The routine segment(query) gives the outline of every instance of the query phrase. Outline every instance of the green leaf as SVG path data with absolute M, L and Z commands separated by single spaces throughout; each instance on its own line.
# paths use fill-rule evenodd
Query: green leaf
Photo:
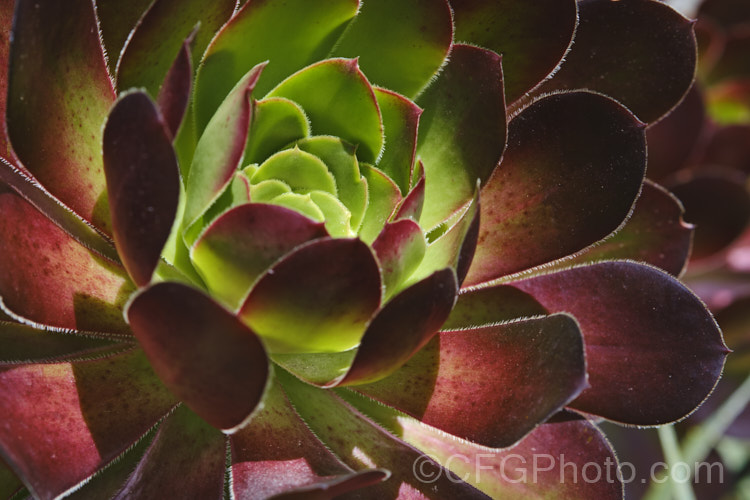
M 359 6 L 359 0 L 288 0 L 283 2 L 255 1 L 247 2 L 219 33 L 208 48 L 196 80 L 195 103 L 197 130 L 201 132 L 232 87 L 249 69 L 264 61 L 272 61 L 258 88 L 259 95 L 263 95 L 290 74 L 324 57 L 329 52 L 348 22 L 355 16 Z
M 328 192 L 333 195 L 337 194 L 336 183 L 325 163 L 315 156 L 295 148 L 277 153 L 264 162 L 250 179 L 253 184 L 268 180 L 275 179 L 281 180 L 291 188 L 293 192 L 300 194 L 306 194 L 316 190 Z
M 269 93 L 269 97 L 284 97 L 297 103 L 303 108 L 310 120 L 313 134 L 337 136 L 357 146 L 357 156 L 364 161 L 375 162 L 381 151 L 384 141 L 382 120 L 373 89 L 359 67 L 356 59 L 329 59 L 310 66 L 292 75 L 282 82 Z
M 383 153 L 377 165 L 385 173 L 398 185 L 403 195 L 408 193 L 411 173 L 416 151 L 417 133 L 419 118 L 423 111 L 416 104 L 397 94 L 380 88 L 375 88 L 375 93 L 382 114 L 385 136 L 385 145 Z
M 392 0 L 364 1 L 358 15 L 352 22 L 333 51 L 333 55 L 344 57 L 359 57 L 362 68 L 373 83 L 408 96 L 414 96 L 424 88 L 442 65 L 450 49 L 453 36 L 453 26 L 451 8 L 446 0 L 420 0 L 416 1 Z
M 362 224 L 359 230 L 359 236 L 366 242 L 370 243 L 375 240 L 395 210 L 402 200 L 399 188 L 388 176 L 378 169 L 367 164 L 360 164 L 361 171 L 367 182 L 369 200 Z
M 310 126 L 304 111 L 296 103 L 283 98 L 268 98 L 254 102 L 254 110 L 244 157 L 245 163 L 261 163 L 276 152 L 297 140 L 307 137 L 310 133 Z

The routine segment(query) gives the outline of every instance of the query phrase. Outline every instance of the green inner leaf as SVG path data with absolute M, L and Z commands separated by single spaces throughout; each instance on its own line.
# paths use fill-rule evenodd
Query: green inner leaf
M 254 163 L 261 163 L 276 152 L 293 142 L 308 136 L 310 132 L 310 126 L 304 111 L 295 103 L 285 98 L 268 98 L 256 102 L 245 152 L 245 162 Z

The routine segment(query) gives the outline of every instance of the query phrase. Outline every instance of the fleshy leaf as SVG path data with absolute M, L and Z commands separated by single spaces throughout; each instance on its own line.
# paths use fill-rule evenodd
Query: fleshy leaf
M 427 229 L 431 229 L 455 212 L 472 198 L 475 193 L 477 178 L 483 183 L 488 179 L 498 163 L 504 150 L 506 141 L 505 102 L 503 92 L 503 78 L 500 56 L 490 51 L 468 45 L 454 45 L 450 59 L 438 78 L 420 97 L 417 103 L 426 111 L 421 115 L 417 154 L 424 162 L 427 180 L 426 184 L 425 203 L 420 224 Z
M 68 331 L 51 331 L 11 322 L 0 321 L 0 342 L 3 346 L 3 351 L 0 355 L 0 365 L 15 364 L 34 362 L 48 362 L 54 360 L 69 359 L 91 359 L 110 354 L 114 350 L 125 350 L 132 347 L 132 337 L 122 337 L 92 334 Z
M 325 136 L 317 136 L 300 140 L 294 144 L 301 150 L 316 156 L 324 162 L 335 179 L 338 192 L 338 197 L 351 213 L 351 226 L 356 229 L 360 227 L 367 205 L 368 197 L 367 184 L 361 176 L 356 154 L 356 147 L 335 137 Z
M 190 47 L 196 34 L 195 30 L 188 35 L 182 44 L 177 56 L 170 67 L 159 90 L 157 101 L 161 112 L 173 138 L 176 138 L 189 104 L 192 90 L 193 70 Z
M 410 282 L 430 274 L 435 270 L 447 267 L 453 268 L 456 272 L 458 280 L 460 286 L 466 276 L 476 248 L 479 226 L 480 204 L 477 192 L 474 199 L 461 216 L 448 230 L 428 245 L 423 259 L 418 268 L 410 278 Z
M 202 293 L 188 286 L 177 283 L 161 282 L 148 288 L 133 299 L 127 311 L 129 323 L 160 379 L 195 412 L 214 427 L 231 431 L 243 425 L 261 400 L 269 375 L 268 359 L 261 343 L 254 333 L 235 316 Z
M 720 127 L 714 130 L 707 145 L 700 162 L 705 165 L 709 165 L 729 167 L 738 169 L 750 175 L 750 126 L 746 125 L 734 125 L 732 126 Z
M 460 42 L 466 42 L 486 48 L 503 55 L 504 83 L 507 102 L 512 103 L 534 87 L 557 67 L 570 45 L 577 23 L 577 9 L 575 0 L 538 0 L 531 3 L 524 0 L 450 0 L 454 11 L 456 29 L 455 39 Z
M 260 164 L 273 154 L 295 141 L 308 136 L 310 132 L 310 126 L 304 111 L 299 105 L 287 99 L 277 97 L 264 99 L 255 102 L 251 126 L 244 157 L 245 163 L 255 163 Z
M 368 469 L 350 473 L 319 481 L 306 486 L 302 486 L 273 497 L 274 500 L 326 500 L 339 497 L 347 493 L 357 491 L 368 486 L 382 482 L 390 477 L 390 472 L 385 469 Z
M 454 303 L 458 287 L 454 271 L 449 268 L 437 272 L 397 294 L 379 311 L 368 326 L 350 369 L 345 375 L 336 381 L 336 385 L 351 385 L 372 382 L 383 378 L 395 371 L 417 352 L 430 340 L 447 318 Z
M 256 90 L 261 97 L 288 75 L 326 56 L 347 24 L 358 13 L 359 0 L 328 0 L 324 1 L 294 0 L 284 2 L 247 2 L 220 31 L 208 47 L 196 80 L 195 101 L 196 119 L 198 131 L 202 131 L 234 83 L 252 67 L 264 61 L 273 61 Z
M 250 96 L 266 64 L 260 64 L 249 71 L 235 86 L 211 119 L 197 145 L 187 181 L 187 202 L 184 218 L 187 225 L 191 225 L 210 205 L 223 190 L 239 166 L 245 148 L 252 111 Z
M 0 441 L 5 456 L 13 462 L 19 475 L 29 487 L 34 497 L 51 498 L 74 486 L 131 446 L 177 403 L 170 393 L 160 384 L 142 353 L 138 350 L 101 360 L 41 365 L 26 365 L 0 372 L 0 400 L 6 420 L 0 431 Z M 50 420 L 66 425 L 50 429 Z
M 226 437 L 219 431 L 207 424 L 184 406 L 179 406 L 161 425 L 149 448 L 127 482 L 114 498 L 118 500 L 134 498 L 146 498 L 153 495 L 158 491 L 166 491 L 178 498 L 192 497 L 196 498 L 221 500 L 223 496 L 226 452 Z
M 16 4 L 14 28 L 12 35 L 8 84 L 7 127 L 14 151 L 25 167 L 53 194 L 78 214 L 104 231 L 110 231 L 101 158 L 102 125 L 115 98 L 101 48 L 93 3 L 89 0 L 72 0 L 63 4 L 53 0 L 19 0 Z
M 360 171 L 365 179 L 368 192 L 368 202 L 359 231 L 359 236 L 364 242 L 371 243 L 376 239 L 403 199 L 397 185 L 384 173 L 380 170 L 367 164 L 360 164 Z
M 117 66 L 117 84 L 119 89 L 123 90 L 135 87 L 144 87 L 151 96 L 155 98 L 176 55 L 180 51 L 184 40 L 196 24 L 201 23 L 195 37 L 193 62 L 197 63 L 216 32 L 229 18 L 234 10 L 235 0 L 216 0 L 209 2 L 198 0 L 155 0 L 140 20 L 134 30 L 127 39 Z
M 646 180 L 631 216 L 623 227 L 611 237 L 570 260 L 566 259 L 559 264 L 567 266 L 574 263 L 582 263 L 616 259 L 630 259 L 644 262 L 660 268 L 675 276 L 679 276 L 685 268 L 690 254 L 693 237 L 693 227 L 683 221 L 683 206 L 677 198 L 659 185 Z
M 247 426 L 231 436 L 232 485 L 233 493 L 239 498 L 267 498 L 291 489 L 316 484 L 328 477 L 347 473 L 352 471 L 337 459 L 313 434 L 291 407 L 278 382 L 275 378 L 264 398 L 263 405 Z
M 5 305 L 12 311 L 34 322 L 57 327 L 101 332 L 125 333 L 129 330 L 122 317 L 122 309 L 127 298 L 134 288 L 123 268 L 87 250 L 25 201 L 11 193 L 2 193 L 0 197 L 0 250 L 0 294 Z
M 568 414 L 539 426 L 514 447 L 503 450 L 494 450 L 457 439 L 446 439 L 444 434 L 409 417 L 401 416 L 381 405 L 370 405 L 366 408 L 368 416 L 395 432 L 401 439 L 423 451 L 450 469 L 449 476 L 453 481 L 466 481 L 494 498 L 525 500 L 530 498 L 618 500 L 623 497 L 622 484 L 618 474 L 618 461 L 607 439 L 596 426 L 576 415 Z M 420 470 L 420 474 L 433 472 L 429 470 Z M 589 470 L 599 471 L 599 476 Z
M 375 498 L 420 497 L 424 484 L 414 473 L 414 464 L 418 463 L 428 478 L 435 479 L 430 485 L 430 493 L 437 498 L 459 498 L 463 499 L 486 498 L 482 493 L 460 481 L 451 480 L 440 465 L 400 439 L 389 433 L 331 391 L 310 387 L 285 372 L 280 372 L 278 376 L 291 403 L 313 433 L 335 454 L 346 464 L 356 470 L 365 468 L 382 467 L 392 472 L 392 476 L 386 481 L 368 488 L 367 493 Z
M 590 386 L 570 405 L 575 408 L 616 421 L 639 425 L 663 424 L 678 419 L 691 412 L 711 391 L 721 372 L 727 351 L 715 321 L 697 297 L 673 277 L 655 268 L 628 261 L 610 261 L 552 273 L 514 282 L 514 286 L 530 294 L 548 310 L 569 312 L 578 320 L 584 339 Z
M 410 177 L 415 157 L 418 125 L 422 110 L 411 101 L 391 91 L 375 87 L 375 93 L 382 115 L 385 137 L 385 143 L 383 152 L 377 166 L 392 179 L 399 187 L 404 196 L 409 189 Z
M 695 259 L 707 257 L 723 249 L 742 234 L 750 221 L 750 194 L 747 189 L 745 179 L 734 171 L 726 171 L 715 169 L 693 174 L 670 186 L 670 190 L 685 204 L 685 221 L 696 225 L 692 257 Z
M 558 72 L 535 91 L 536 95 L 560 89 L 589 89 L 612 97 L 632 111 L 639 119 L 650 123 L 657 120 L 678 104 L 690 87 L 695 76 L 696 44 L 692 23 L 664 3 L 654 0 L 611 1 L 607 0 L 582 0 L 578 2 L 579 20 L 574 42 Z
M 356 387 L 356 390 L 454 436 L 493 448 L 505 447 L 513 444 L 576 397 L 586 385 L 586 376 L 582 336 L 574 319 L 567 315 L 560 314 L 512 323 L 458 331 L 442 332 L 393 375 L 374 384 Z
M 10 36 L 8 36 L 12 28 L 13 18 L 15 2 L 3 2 L 0 6 L 0 32 L 3 34 L 0 37 L 0 117 L 6 117 L 6 105 L 8 85 L 8 67 L 10 43 Z M 8 160 L 12 160 L 12 156 L 7 129 L 3 120 L 3 125 L 0 129 L 0 157 Z
M 154 0 L 133 0 L 126 2 L 119 0 L 96 0 L 95 4 L 103 46 L 107 57 L 107 62 L 111 75 L 115 75 L 119 57 L 129 35 L 143 15 L 149 8 Z
M 413 96 L 420 92 L 437 72 L 447 56 L 452 44 L 453 26 L 451 8 L 446 0 L 425 0 L 406 2 L 399 0 L 364 1 L 359 13 L 336 44 L 333 55 L 345 57 L 358 57 L 364 71 L 373 83 L 408 96 Z
M 306 244 L 289 254 L 270 269 L 259 279 L 240 309 L 240 317 L 261 336 L 271 352 L 334 352 L 346 350 L 358 344 L 372 315 L 381 303 L 381 279 L 376 260 L 368 246 L 358 239 L 336 239 L 324 238 Z
M 357 146 L 357 156 L 364 161 L 373 162 L 378 158 L 384 143 L 382 118 L 374 92 L 367 79 L 360 69 L 356 59 L 344 59 L 336 58 L 323 61 L 310 66 L 290 76 L 273 89 L 267 96 L 272 97 L 282 97 L 292 100 L 302 107 L 310 120 L 312 133 L 316 135 L 333 135 Z
M 397 220 L 405 218 L 410 218 L 415 221 L 419 221 L 420 220 L 424 204 L 425 188 L 425 179 L 423 173 L 419 180 L 413 188 L 408 193 L 399 207 L 394 219 Z M 423 169 L 421 161 L 416 166 Z
M 643 126 L 623 107 L 611 99 L 588 92 L 551 95 L 534 103 L 510 122 L 508 145 L 502 163 L 482 190 L 479 241 L 466 284 L 471 285 L 484 282 L 554 260 L 585 248 L 613 232 L 626 218 L 639 192 L 645 170 L 645 142 Z
M 191 254 L 192 260 L 212 293 L 222 299 L 232 307 L 236 307 L 247 294 L 252 284 L 275 262 L 296 247 L 310 240 L 328 236 L 321 223 L 317 223 L 294 211 L 278 206 L 256 203 L 239 206 L 227 212 L 213 222 L 202 235 L 193 248 Z
M 456 304 L 442 329 L 451 330 L 468 329 L 515 320 L 526 317 L 547 315 L 548 311 L 531 296 L 509 285 L 501 285 L 492 287 L 467 290 L 463 290 L 459 295 Z
M 258 169 L 250 180 L 254 184 L 267 180 L 276 179 L 280 180 L 290 187 L 294 193 L 307 194 L 315 190 L 325 191 L 334 195 L 337 193 L 335 180 L 324 162 L 314 155 L 295 148 L 279 152 L 267 159 Z
M 422 230 L 417 223 L 409 219 L 404 219 L 387 224 L 377 239 L 373 242 L 372 247 L 379 262 L 385 289 L 386 299 L 395 291 L 396 287 L 412 274 L 418 267 L 424 256 L 427 246 Z
M 687 166 L 690 161 L 695 161 L 695 155 L 696 147 L 701 144 L 706 131 L 705 122 L 706 118 L 703 100 L 700 90 L 695 83 L 682 102 L 665 118 L 647 129 L 646 134 L 648 146 L 648 168 L 647 173 L 650 178 L 657 181 Z
M 25 489 L 23 483 L 3 460 L 0 457 L 0 496 L 3 498 L 12 499 L 17 494 L 22 494 L 21 491 Z
M 126 95 L 118 100 L 112 110 L 104 128 L 103 141 L 104 168 L 107 179 L 107 188 L 115 243 L 124 265 L 137 285 L 142 286 L 149 283 L 171 231 L 177 214 L 180 192 L 179 170 L 168 127 L 155 105 L 145 93 L 137 91 Z

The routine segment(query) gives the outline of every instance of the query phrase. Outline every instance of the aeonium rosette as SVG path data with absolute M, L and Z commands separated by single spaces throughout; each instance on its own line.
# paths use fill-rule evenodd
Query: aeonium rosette
M 0 396 L 5 413 L 0 434 L 2 457 L 34 496 L 149 497 L 167 489 L 176 496 L 263 498 L 274 495 L 460 498 L 553 495 L 559 498 L 621 497 L 619 481 L 559 481 L 560 470 L 548 470 L 534 483 L 519 482 L 507 457 L 532 458 L 533 453 L 564 454 L 578 463 L 616 461 L 610 446 L 585 413 L 636 426 L 671 422 L 691 412 L 713 388 L 727 352 L 718 329 L 700 301 L 676 280 L 689 253 L 690 229 L 680 222 L 680 204 L 657 184 L 645 183 L 645 124 L 659 119 L 681 100 L 694 75 L 695 41 L 689 22 L 658 1 L 458 1 L 250 0 L 235 11 L 234 1 L 68 2 L 18 0 L 10 45 L 2 178 L 12 189 L 0 194 L 4 218 L 0 226 L 0 289 L 6 314 Z M 12 9 L 7 5 L 0 18 L 9 30 Z M 8 490 L 22 487 L 8 472 Z

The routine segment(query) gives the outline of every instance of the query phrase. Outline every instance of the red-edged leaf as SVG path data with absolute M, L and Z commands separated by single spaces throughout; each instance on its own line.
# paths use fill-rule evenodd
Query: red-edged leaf
M 654 180 L 659 180 L 687 166 L 690 161 L 695 161 L 696 149 L 702 144 L 707 131 L 705 125 L 706 118 L 703 100 L 700 90 L 695 83 L 682 102 L 667 116 L 659 122 L 649 127 L 646 132 L 648 147 L 647 176 Z
M 52 0 L 19 0 L 16 5 L 8 84 L 7 119 L 8 132 L 15 152 L 25 167 L 53 194 L 80 215 L 105 231 L 109 231 L 109 215 L 104 195 L 105 185 L 101 159 L 102 126 L 115 96 L 101 49 L 93 3 L 89 0 L 72 0 L 63 4 Z
M 333 498 L 337 498 L 347 493 L 357 491 L 368 486 L 374 485 L 383 481 L 390 477 L 390 472 L 384 469 L 367 469 L 358 472 L 354 472 L 319 481 L 313 484 L 297 488 L 289 492 L 274 496 L 274 500 L 327 500 Z
M 232 486 L 233 492 L 238 498 L 260 499 L 283 493 L 287 490 L 317 484 L 329 477 L 349 473 L 350 469 L 338 460 L 313 434 L 291 407 L 278 381 L 274 380 L 264 398 L 262 406 L 247 426 L 231 436 Z
M 478 246 L 466 281 L 468 285 L 478 284 L 571 254 L 596 242 L 615 230 L 627 216 L 639 192 L 645 169 L 645 143 L 643 125 L 618 103 L 601 95 L 585 92 L 551 95 L 534 103 L 510 122 L 508 147 L 501 164 L 481 191 L 482 200 Z
M 503 76 L 500 56 L 490 51 L 467 45 L 454 45 L 450 59 L 438 78 L 418 99 L 418 104 L 426 110 L 421 117 L 417 153 L 424 162 L 426 177 L 425 203 L 420 223 L 424 227 L 430 229 L 440 223 L 470 200 L 475 193 L 477 179 L 485 182 L 497 165 L 505 148 L 506 136 L 505 100 L 503 93 Z
M 339 352 L 353 347 L 359 343 L 370 319 L 379 306 L 381 298 L 381 279 L 376 260 L 368 246 L 358 239 L 337 239 L 323 238 L 304 245 L 288 255 L 266 272 L 253 288 L 240 310 L 239 314 L 264 340 L 272 352 Z
M 590 89 L 610 96 L 623 104 L 645 122 L 654 122 L 678 104 L 691 85 L 695 74 L 696 56 L 696 44 L 692 23 L 664 3 L 654 0 L 613 1 L 609 0 L 583 0 L 578 2 L 579 20 L 573 44 L 558 72 L 535 91 L 536 95 L 560 89 Z
M 360 163 L 360 170 L 367 184 L 368 201 L 359 231 L 359 237 L 368 243 L 373 242 L 381 232 L 387 222 L 391 220 L 397 208 L 403 199 L 398 186 L 382 171 L 367 164 Z
M 384 149 L 378 161 L 378 168 L 387 174 L 401 189 L 401 193 L 405 195 L 409 188 L 410 178 L 416 152 L 417 134 L 419 120 L 422 110 L 411 101 L 391 91 L 375 87 L 374 92 L 381 111 L 385 136 L 385 142 Z
M 359 58 L 363 69 L 373 83 L 408 96 L 414 96 L 426 86 L 441 67 L 452 45 L 453 26 L 451 8 L 446 0 L 423 0 L 407 2 L 400 0 L 380 0 L 376 2 L 363 2 L 357 16 L 338 41 L 333 52 L 337 56 Z
M 747 189 L 745 177 L 732 170 L 712 169 L 695 173 L 670 186 L 670 190 L 678 197 L 685 207 L 685 220 L 695 225 L 695 234 L 692 258 L 697 259 L 705 258 L 724 249 L 732 242 L 742 235 L 750 221 L 750 194 Z
M 568 315 L 554 315 L 543 318 L 531 319 L 513 323 L 458 331 L 442 332 L 393 375 L 374 384 L 355 387 L 358 391 L 452 435 L 489 447 L 497 448 L 511 445 L 576 397 L 586 385 L 583 341 L 576 322 Z
M 274 263 L 283 256 L 305 242 L 328 235 L 322 223 L 318 223 L 292 210 L 279 206 L 256 203 L 250 203 L 233 208 L 215 220 L 205 231 L 192 249 L 191 258 L 198 271 L 203 277 L 211 292 L 234 306 L 239 305 L 239 301 L 245 298 L 252 284 Z
M 335 385 L 352 385 L 376 381 L 395 371 L 428 342 L 444 322 L 454 304 L 457 287 L 455 272 L 449 268 L 437 272 L 404 290 L 394 297 L 378 312 L 369 325 L 348 372 Z
M 504 82 L 507 102 L 512 103 L 543 80 L 559 64 L 570 45 L 577 23 L 577 9 L 575 0 L 538 0 L 531 3 L 524 0 L 450 0 L 454 11 L 456 29 L 455 40 L 485 47 L 503 56 Z
M 387 481 L 369 487 L 366 493 L 374 498 L 422 498 L 426 477 L 430 480 L 429 493 L 436 498 L 458 498 L 463 499 L 486 498 L 482 493 L 463 482 L 447 476 L 441 465 L 398 437 L 387 431 L 332 391 L 320 389 L 307 385 L 285 372 L 279 372 L 278 377 L 291 403 L 313 433 L 344 463 L 355 470 L 376 467 L 390 470 L 392 475 Z M 417 467 L 423 475 L 414 474 Z
M 51 498 L 72 487 L 128 448 L 173 407 L 176 401 L 159 382 L 141 351 L 133 351 L 104 360 L 42 365 L 28 365 L 0 371 L 0 403 L 3 409 L 4 424 L 0 429 L 0 444 L 4 453 L 36 497 Z
M 645 262 L 660 268 L 675 276 L 681 275 L 687 264 L 693 240 L 693 226 L 684 222 L 683 217 L 684 210 L 679 200 L 662 187 L 647 180 L 637 201 L 631 216 L 624 226 L 613 236 L 570 260 L 565 260 L 559 264 L 567 266 L 573 263 L 581 263 L 617 259 L 629 259 Z
M 454 481 L 461 480 L 467 481 L 494 498 L 521 500 L 532 498 L 550 498 L 566 500 L 620 500 L 623 494 L 621 478 L 618 474 L 618 462 L 613 449 L 603 434 L 595 425 L 575 415 L 562 414 L 566 417 L 539 426 L 514 447 L 504 450 L 492 450 L 456 439 L 446 439 L 444 435 L 412 419 L 398 418 L 399 434 L 406 441 L 423 450 L 452 471 L 450 476 Z
M 189 103 L 192 89 L 193 71 L 190 48 L 196 34 L 195 30 L 188 35 L 183 43 L 175 59 L 170 67 L 160 88 L 157 98 L 158 105 L 170 132 L 173 138 L 176 138 Z
M 198 22 L 200 26 L 195 37 L 193 62 L 197 63 L 214 35 L 233 13 L 236 4 L 234 0 L 216 0 L 209 2 L 198 0 L 155 0 L 142 17 L 126 41 L 117 65 L 117 85 L 120 90 L 126 90 L 133 87 L 143 87 L 151 96 L 155 98 L 175 57 L 182 49 L 183 42 Z
M 424 203 L 425 189 L 425 179 L 424 174 L 422 174 L 415 186 L 409 191 L 399 207 L 394 219 L 396 220 L 410 218 L 415 221 L 419 221 L 420 219 Z M 420 160 L 418 167 L 423 168 Z
M 197 144 L 186 185 L 187 199 L 184 217 L 186 224 L 191 224 L 209 208 L 230 181 L 241 162 L 247 140 L 249 124 L 252 116 L 251 94 L 266 64 L 261 64 L 250 70 L 235 86 L 211 119 Z
M 22 199 L 11 193 L 2 193 L 0 197 L 0 254 L 0 294 L 5 305 L 14 312 L 37 323 L 63 328 L 118 333 L 125 333 L 129 330 L 122 317 L 122 308 L 134 287 L 121 267 L 99 257 L 86 249 Z
M 219 500 L 223 498 L 226 451 L 226 436 L 207 424 L 184 406 L 180 406 L 161 424 L 153 441 L 127 482 L 114 498 L 118 500 L 155 497 L 157 491 L 167 491 L 176 498 L 195 498 Z
M 459 294 L 456 304 L 442 329 L 450 330 L 467 329 L 534 316 L 547 315 L 548 311 L 529 295 L 509 285 L 500 285 L 486 288 L 464 290 Z
M 616 421 L 640 425 L 662 424 L 678 419 L 689 413 L 704 400 L 715 384 L 721 372 L 727 352 L 717 325 L 701 301 L 673 277 L 655 268 L 627 261 L 610 261 L 529 278 L 512 284 L 531 295 L 550 311 L 565 311 L 571 313 L 579 322 L 584 339 L 590 386 L 570 405 L 575 408 Z
M 409 277 L 418 266 L 424 256 L 427 245 L 421 229 L 417 223 L 409 219 L 403 219 L 386 225 L 384 229 L 372 245 L 374 251 L 380 265 L 383 282 L 387 297 L 391 294 L 399 284 Z
M 169 236 L 177 213 L 180 191 L 179 169 L 167 125 L 153 102 L 145 93 L 137 91 L 120 98 L 112 110 L 104 128 L 103 143 L 104 164 L 114 237 L 118 251 L 128 272 L 139 287 L 148 284 L 159 261 L 162 250 Z
M 231 430 L 243 424 L 259 403 L 266 387 L 269 374 L 268 360 L 262 345 L 254 333 L 236 317 L 201 292 L 180 283 L 163 282 L 152 286 L 135 297 L 127 311 L 128 321 L 160 379 L 193 410 L 210 424 L 220 429 Z
M 284 2 L 246 2 L 242 7 L 220 31 L 207 50 L 197 77 L 195 95 L 196 124 L 199 132 L 204 128 L 234 84 L 251 68 L 265 61 L 272 61 L 258 88 L 258 94 L 262 96 L 282 80 L 299 69 L 324 58 L 328 54 L 346 25 L 357 13 L 360 0 L 332 0 L 321 3 L 307 0 L 292 0 Z M 272 39 L 276 43 L 267 43 Z

